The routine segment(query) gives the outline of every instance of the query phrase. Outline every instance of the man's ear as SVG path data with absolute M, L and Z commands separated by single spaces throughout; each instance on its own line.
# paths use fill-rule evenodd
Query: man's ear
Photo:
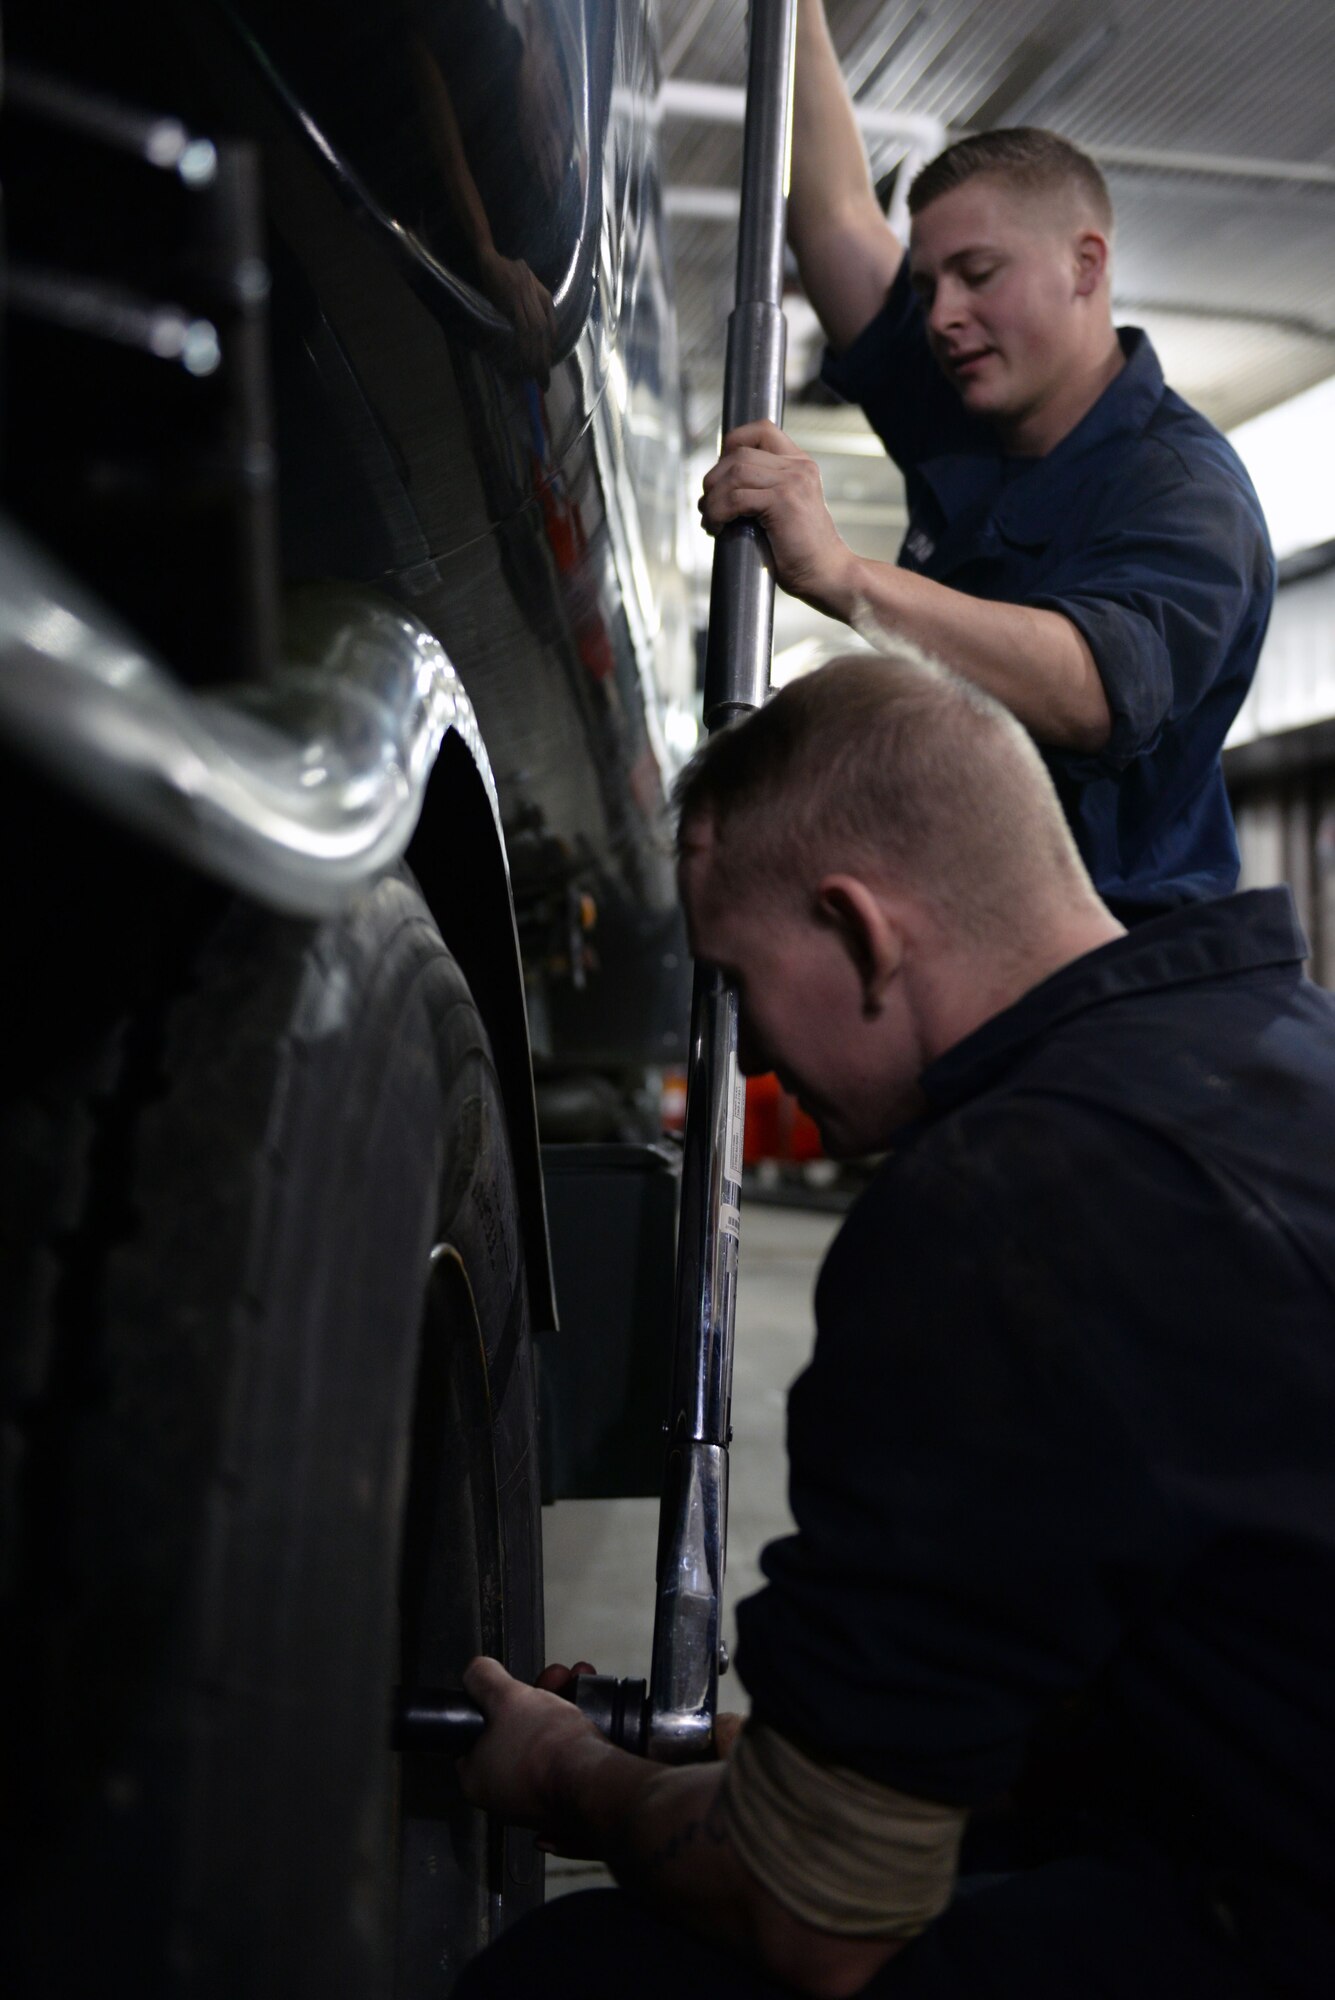
M 1077 296 L 1088 297 L 1095 291 L 1108 272 L 1110 257 L 1110 248 L 1107 237 L 1097 230 L 1089 228 L 1080 231 L 1075 238 L 1073 247 L 1075 260 Z
M 835 928 L 856 969 L 862 988 L 864 1014 L 880 1013 L 886 995 L 904 960 L 903 935 L 880 897 L 860 878 L 846 874 L 830 874 L 823 878 L 817 889 L 818 904 L 824 918 Z

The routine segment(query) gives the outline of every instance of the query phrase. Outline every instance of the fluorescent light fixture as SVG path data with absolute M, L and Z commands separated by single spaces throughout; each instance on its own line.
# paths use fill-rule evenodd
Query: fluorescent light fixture
M 1280 558 L 1335 538 L 1335 375 L 1229 432 L 1229 438 L 1254 481 L 1268 524 L 1275 553 Z

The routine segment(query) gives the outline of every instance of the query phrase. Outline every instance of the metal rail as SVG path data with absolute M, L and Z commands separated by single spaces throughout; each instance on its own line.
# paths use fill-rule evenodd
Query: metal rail
M 727 1480 L 745 1085 L 737 1069 L 737 995 L 717 974 L 697 968 L 693 999 L 677 1277 L 677 1323 L 666 1474 L 660 1521 L 656 1614 L 649 1693 L 647 1747 L 652 1757 L 675 1762 L 705 1755 L 712 1743 L 720 1663 L 727 1506 Z M 728 327 L 723 430 L 760 418 L 782 421 L 785 331 L 781 300 L 792 125 L 795 0 L 751 0 L 736 303 Z M 714 730 L 762 703 L 769 688 L 775 582 L 768 544 L 757 523 L 733 522 L 718 536 L 713 566 L 704 696 L 705 726 Z
M 283 913 L 318 918 L 344 907 L 365 883 L 400 860 L 415 827 L 444 736 L 457 734 L 475 762 L 500 832 L 496 788 L 474 713 L 455 670 L 433 634 L 402 608 L 368 590 L 315 585 L 292 597 L 281 656 L 267 680 L 202 691 L 184 686 L 111 611 L 10 521 L 0 516 L 0 740 L 18 744 L 53 775 L 204 873 Z

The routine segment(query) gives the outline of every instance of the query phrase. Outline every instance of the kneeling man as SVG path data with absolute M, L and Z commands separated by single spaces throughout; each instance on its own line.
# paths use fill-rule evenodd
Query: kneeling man
M 790 1395 L 788 1443 L 795 1533 L 765 1551 L 766 1587 L 739 1608 L 739 1667 L 754 1707 L 729 1760 L 703 1768 L 657 1768 L 607 1746 L 569 1705 L 477 1661 L 468 1681 L 490 1724 L 461 1771 L 469 1796 L 571 1850 L 603 1855 L 624 1887 L 553 1903 L 481 1957 L 458 1991 L 472 1995 L 883 1994 L 901 2000 L 1171 1995 L 1236 2000 L 1335 1992 L 1335 1002 L 1303 976 L 1304 943 L 1284 889 L 1188 905 L 1126 932 L 1095 895 L 1036 749 L 1017 721 L 979 689 L 900 647 L 822 669 L 704 746 L 681 780 L 680 874 L 695 950 L 738 983 L 743 1067 L 778 1070 L 839 1156 L 893 1149 L 846 1220 L 819 1277 L 814 1358 Z

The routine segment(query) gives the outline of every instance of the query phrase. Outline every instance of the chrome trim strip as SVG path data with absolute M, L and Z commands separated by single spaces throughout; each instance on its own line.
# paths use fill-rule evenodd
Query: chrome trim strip
M 122 623 L 11 522 L 0 520 L 0 735 L 22 747 L 60 780 L 209 875 L 285 914 L 319 918 L 343 906 L 363 883 L 399 861 L 417 824 L 428 779 L 446 733 L 458 734 L 480 771 L 500 831 L 495 781 L 467 693 L 437 638 L 409 614 L 371 592 L 315 585 L 292 595 L 282 662 L 267 682 L 195 691 L 183 685 Z

